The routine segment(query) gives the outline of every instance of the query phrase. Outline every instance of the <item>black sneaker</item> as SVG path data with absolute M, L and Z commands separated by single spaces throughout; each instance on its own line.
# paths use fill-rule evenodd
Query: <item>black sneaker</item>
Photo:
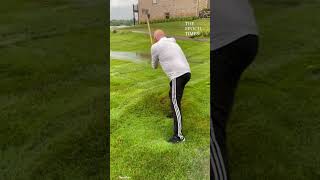
M 184 137 L 180 138 L 176 136 L 174 136 L 167 141 L 170 143 L 174 143 L 172 144 L 183 142 L 185 141 L 185 138 Z

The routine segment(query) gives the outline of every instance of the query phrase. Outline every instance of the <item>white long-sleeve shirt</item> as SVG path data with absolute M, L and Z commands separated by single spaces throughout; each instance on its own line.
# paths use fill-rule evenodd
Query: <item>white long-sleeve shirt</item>
M 188 62 L 182 50 L 174 38 L 172 38 L 162 37 L 157 43 L 153 44 L 151 48 L 152 62 L 152 68 L 157 69 L 159 62 L 163 70 L 169 78 L 171 80 L 172 80 L 186 73 L 191 72 L 190 69 Z

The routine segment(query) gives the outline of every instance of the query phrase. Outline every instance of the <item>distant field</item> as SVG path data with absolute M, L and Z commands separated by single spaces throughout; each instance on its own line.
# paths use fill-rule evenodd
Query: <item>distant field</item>
M 0 180 L 73 179 L 105 179 L 107 175 L 106 123 L 107 77 L 105 28 L 106 16 L 106 2 L 102 0 L 72 0 L 38 1 L 11 0 L 2 2 L 0 8 L 0 104 Z
M 150 25 L 152 31 L 156 30 L 157 29 L 165 29 L 167 33 L 167 34 L 172 35 L 181 36 L 185 36 L 185 32 L 186 22 L 190 22 L 188 21 L 175 21 L 171 22 L 155 23 L 154 23 Z M 194 27 L 201 27 L 203 32 L 210 32 L 210 19 L 199 19 L 191 21 L 194 22 Z M 148 29 L 146 24 L 141 24 L 131 28 L 127 28 L 127 30 L 139 31 L 143 31 L 148 32 Z M 210 37 L 205 37 L 208 38 Z

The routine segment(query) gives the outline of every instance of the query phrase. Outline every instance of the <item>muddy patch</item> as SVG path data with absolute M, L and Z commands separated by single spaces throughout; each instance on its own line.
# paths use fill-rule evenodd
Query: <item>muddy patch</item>
M 147 53 L 130 52 L 120 51 L 110 51 L 110 59 L 114 59 L 118 60 L 129 61 L 136 63 L 142 63 L 147 62 L 151 60 L 151 55 Z

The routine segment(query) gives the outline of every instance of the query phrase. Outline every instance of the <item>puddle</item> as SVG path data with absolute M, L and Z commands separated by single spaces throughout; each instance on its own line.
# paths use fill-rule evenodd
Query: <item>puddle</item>
M 110 26 L 110 30 L 115 30 L 129 27 L 133 27 L 131 26 L 122 25 L 120 26 Z
M 135 63 L 139 63 L 146 62 L 150 61 L 151 57 L 151 55 L 146 53 L 129 52 L 119 51 L 110 51 L 110 59 L 122 60 L 126 61 L 130 61 Z

